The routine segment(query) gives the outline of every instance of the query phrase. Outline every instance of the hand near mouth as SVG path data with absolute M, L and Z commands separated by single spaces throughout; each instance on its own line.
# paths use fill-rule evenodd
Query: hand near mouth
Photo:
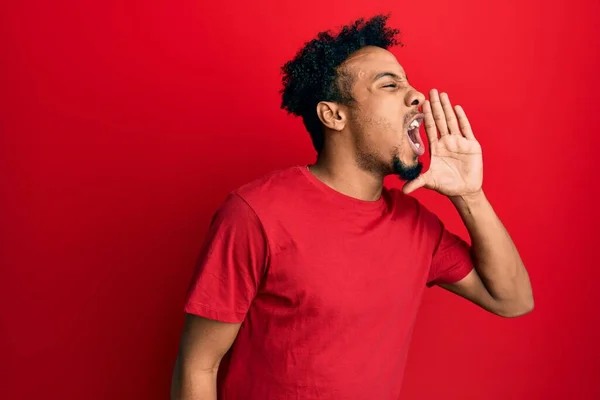
M 447 196 L 469 196 L 481 192 L 483 175 L 482 150 L 474 136 L 468 120 L 462 107 L 457 106 L 453 109 L 446 92 L 439 95 L 436 89 L 431 89 L 430 94 L 430 101 L 425 101 L 423 107 L 425 127 L 431 154 L 431 162 L 428 171 L 406 184 L 403 188 L 403 192 L 407 194 L 423 187 L 436 191 Z

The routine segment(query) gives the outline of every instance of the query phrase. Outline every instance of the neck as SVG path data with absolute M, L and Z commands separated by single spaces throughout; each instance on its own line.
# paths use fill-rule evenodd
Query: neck
M 375 201 L 380 198 L 383 185 L 383 177 L 375 173 L 360 168 L 354 160 L 346 158 L 338 157 L 328 154 L 324 150 L 318 157 L 317 162 L 309 167 L 310 172 L 321 181 L 333 189 L 343 194 L 360 200 L 371 201 Z

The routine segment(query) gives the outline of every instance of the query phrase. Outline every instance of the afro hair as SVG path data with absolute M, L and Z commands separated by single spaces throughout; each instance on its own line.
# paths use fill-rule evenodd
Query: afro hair
M 323 127 L 317 115 L 316 107 L 319 102 L 326 101 L 348 104 L 352 101 L 351 90 L 353 79 L 340 67 L 349 56 L 361 48 L 368 46 L 375 46 L 387 49 L 396 45 L 403 45 L 395 38 L 401 31 L 385 26 L 390 15 L 377 15 L 367 21 L 363 18 L 357 20 L 349 25 L 343 26 L 337 35 L 332 35 L 330 31 L 319 32 L 316 38 L 308 42 L 298 51 L 293 59 L 289 61 L 281 68 L 283 73 L 282 83 L 283 83 L 281 108 L 294 115 L 302 117 L 305 126 L 311 137 L 315 150 L 320 153 L 324 144 L 324 138 Z

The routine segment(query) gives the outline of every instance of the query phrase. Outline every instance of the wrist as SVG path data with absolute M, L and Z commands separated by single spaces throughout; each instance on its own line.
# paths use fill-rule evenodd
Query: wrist
M 465 208 L 469 210 L 474 207 L 485 202 L 486 200 L 485 193 L 484 195 L 483 189 L 479 189 L 478 191 L 467 194 L 454 196 L 449 197 L 451 201 L 456 207 L 460 209 Z

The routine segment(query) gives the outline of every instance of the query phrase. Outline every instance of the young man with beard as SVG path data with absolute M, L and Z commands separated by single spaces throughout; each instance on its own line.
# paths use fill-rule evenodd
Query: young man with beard
M 388 48 L 397 44 L 397 30 L 386 27 L 387 16 L 378 16 L 368 21 L 358 20 L 335 36 L 327 32 L 306 44 L 284 68 L 282 108 L 302 118 L 318 154 L 316 163 L 275 171 L 232 192 L 213 218 L 185 308 L 187 315 L 172 386 L 172 399 L 268 400 L 353 399 L 398 400 L 409 341 L 424 287 L 438 285 L 502 317 L 515 317 L 532 311 L 533 299 L 528 275 L 516 248 L 482 191 L 482 152 L 462 108 L 452 107 L 447 95 L 431 89 L 428 99 L 409 84 L 406 73 Z M 408 194 L 423 186 L 450 198 L 468 229 L 472 245 L 449 232 L 435 215 Z M 424 124 L 431 151 L 431 167 L 422 174 L 419 159 L 425 149 L 419 135 L 419 125 Z M 394 173 L 407 182 L 401 191 L 383 187 L 383 177 Z

